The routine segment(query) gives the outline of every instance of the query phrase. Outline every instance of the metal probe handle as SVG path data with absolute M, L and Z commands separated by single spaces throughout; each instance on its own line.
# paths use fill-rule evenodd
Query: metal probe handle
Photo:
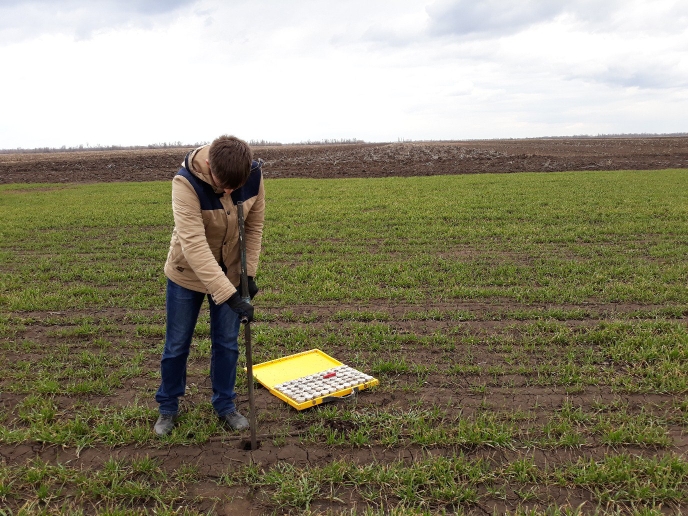
M 243 300 L 250 303 L 250 297 L 248 284 L 247 263 L 245 235 L 245 222 L 243 210 L 243 202 L 239 201 L 237 204 L 237 209 L 239 232 L 240 253 L 241 265 L 241 290 L 240 294 Z M 247 324 L 249 319 L 245 316 L 242 316 L 241 321 L 242 324 Z
M 257 450 L 255 402 L 254 399 L 254 387 L 253 374 L 252 353 L 251 332 L 250 323 L 246 317 L 242 317 L 241 321 L 244 325 L 245 333 L 245 340 L 249 404 L 250 410 L 249 419 L 251 439 L 251 450 Z M 239 238 L 241 258 L 241 282 L 242 290 L 240 294 L 244 300 L 250 303 L 250 298 L 248 284 L 246 249 L 244 226 L 244 221 L 243 202 L 239 201 L 237 204 L 237 208 L 239 231 Z

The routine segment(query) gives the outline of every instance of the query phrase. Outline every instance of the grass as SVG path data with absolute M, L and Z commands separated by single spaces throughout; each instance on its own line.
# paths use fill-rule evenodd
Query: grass
M 17 514 L 51 513 L 57 509 L 63 514 L 88 513 L 105 514 L 120 513 L 148 505 L 157 513 L 178 514 L 176 507 L 183 500 L 184 484 L 181 480 L 172 478 L 161 468 L 159 462 L 147 456 L 128 460 L 108 459 L 99 470 L 86 471 L 63 465 L 52 465 L 37 459 L 30 461 L 18 468 L 0 467 L 0 500 L 5 502 L 18 501 Z M 186 514 L 197 514 L 195 510 Z M 14 514 L 10 511 L 4 514 Z
M 548 486 L 579 487 L 597 494 L 601 503 L 615 502 L 628 504 L 649 503 L 650 507 L 685 501 L 688 465 L 678 457 L 669 455 L 647 459 L 621 455 L 598 461 L 586 460 L 571 461 L 544 468 L 537 467 L 531 458 L 524 456 L 500 467 L 488 460 L 467 458 L 461 454 L 447 457 L 423 457 L 410 464 L 400 461 L 383 464 L 358 465 L 347 461 L 334 461 L 326 466 L 298 468 L 282 462 L 267 471 L 254 465 L 224 473 L 219 482 L 230 485 L 249 484 L 268 501 L 278 507 L 308 510 L 316 498 L 327 498 L 341 500 L 351 491 L 359 491 L 364 499 L 369 492 L 371 502 L 382 507 L 390 500 L 398 500 L 400 506 L 420 510 L 426 509 L 436 513 L 441 510 L 454 511 L 463 506 L 472 507 L 487 496 L 481 493 L 495 492 L 506 486 L 513 492 L 527 493 L 535 485 Z
M 688 266 L 682 258 L 688 251 L 685 237 L 686 205 L 684 197 L 685 173 L 680 170 L 644 172 L 561 173 L 553 177 L 540 174 L 323 181 L 317 180 L 272 180 L 268 188 L 269 210 L 261 275 L 264 302 L 285 307 L 306 299 L 315 302 L 347 300 L 356 304 L 373 300 L 408 301 L 505 298 L 528 303 L 579 303 L 589 301 L 688 304 L 688 288 L 685 283 Z M 19 185 L 3 185 L 2 257 L 8 273 L 2 277 L 0 302 L 10 310 L 58 310 L 89 306 L 117 306 L 136 309 L 158 307 L 162 302 L 160 264 L 165 258 L 171 224 L 167 183 L 59 186 L 43 192 Z M 25 202 L 37 195 L 52 209 L 50 218 L 26 214 Z M 113 197 L 124 199 L 115 206 L 107 201 Z M 358 317 L 375 317 L 375 308 Z M 40 245 L 30 236 L 40 231 Z M 31 254 L 31 261 L 17 258 Z M 363 187 L 369 195 L 357 194 Z
M 470 513 L 487 508 L 512 514 L 649 514 L 688 510 L 687 465 L 680 452 L 688 422 L 688 214 L 686 170 L 665 170 L 333 180 L 267 180 L 268 207 L 253 336 L 256 363 L 316 347 L 380 379 L 380 386 L 349 404 L 328 405 L 298 413 L 260 390 L 259 425 L 272 460 L 252 462 L 236 448 L 237 437 L 220 428 L 209 401 L 210 324 L 204 308 L 192 344 L 182 416 L 172 435 L 161 440 L 152 435 L 159 362 L 165 330 L 163 268 L 172 225 L 168 183 L 73 185 L 0 185 L 0 418 L 0 514 L 206 514 L 240 498 L 276 514 L 407 514 Z M 167 463 L 159 454 L 186 451 L 196 458 Z M 35 457 L 11 454 L 23 446 L 41 450 Z M 241 373 L 236 387 L 243 402 L 248 388 Z M 63 450 L 74 459 L 67 462 L 49 450 Z M 79 461 L 88 450 L 102 460 Z M 228 466 L 215 457 L 239 458 Z

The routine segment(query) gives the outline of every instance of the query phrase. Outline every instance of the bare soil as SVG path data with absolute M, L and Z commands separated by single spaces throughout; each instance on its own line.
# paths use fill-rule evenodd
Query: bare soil
M 320 178 L 418 176 L 450 174 L 574 171 L 579 170 L 644 170 L 688 167 L 688 137 L 653 137 L 649 138 L 597 138 L 496 140 L 441 142 L 320 145 L 291 145 L 254 147 L 254 155 L 265 160 L 264 170 L 266 178 Z M 55 183 L 76 182 L 151 181 L 172 179 L 189 148 L 166 148 L 160 149 L 0 154 L 0 183 L 50 182 Z

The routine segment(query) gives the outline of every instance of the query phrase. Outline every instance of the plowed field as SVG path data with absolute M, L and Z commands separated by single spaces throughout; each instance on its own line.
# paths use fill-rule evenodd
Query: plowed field
M 266 177 L 290 178 L 294 177 L 309 178 L 416 176 L 497 172 L 600 170 L 645 170 L 688 167 L 688 137 L 677 138 L 629 138 L 500 140 L 437 143 L 409 143 L 330 145 L 290 145 L 254 148 L 254 155 L 266 161 L 264 169 Z M 0 183 L 148 181 L 170 179 L 176 172 L 188 148 L 142 150 L 61 152 L 33 154 L 0 154 Z

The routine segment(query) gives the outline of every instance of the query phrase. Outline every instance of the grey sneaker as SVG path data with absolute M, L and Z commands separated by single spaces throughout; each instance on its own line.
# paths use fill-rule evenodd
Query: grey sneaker
M 220 421 L 231 429 L 235 431 L 239 431 L 248 429 L 250 425 L 247 419 L 237 411 L 235 411 L 219 417 Z
M 177 414 L 160 414 L 154 426 L 155 433 L 159 436 L 164 436 L 170 433 L 174 427 L 176 421 L 178 417 Z

